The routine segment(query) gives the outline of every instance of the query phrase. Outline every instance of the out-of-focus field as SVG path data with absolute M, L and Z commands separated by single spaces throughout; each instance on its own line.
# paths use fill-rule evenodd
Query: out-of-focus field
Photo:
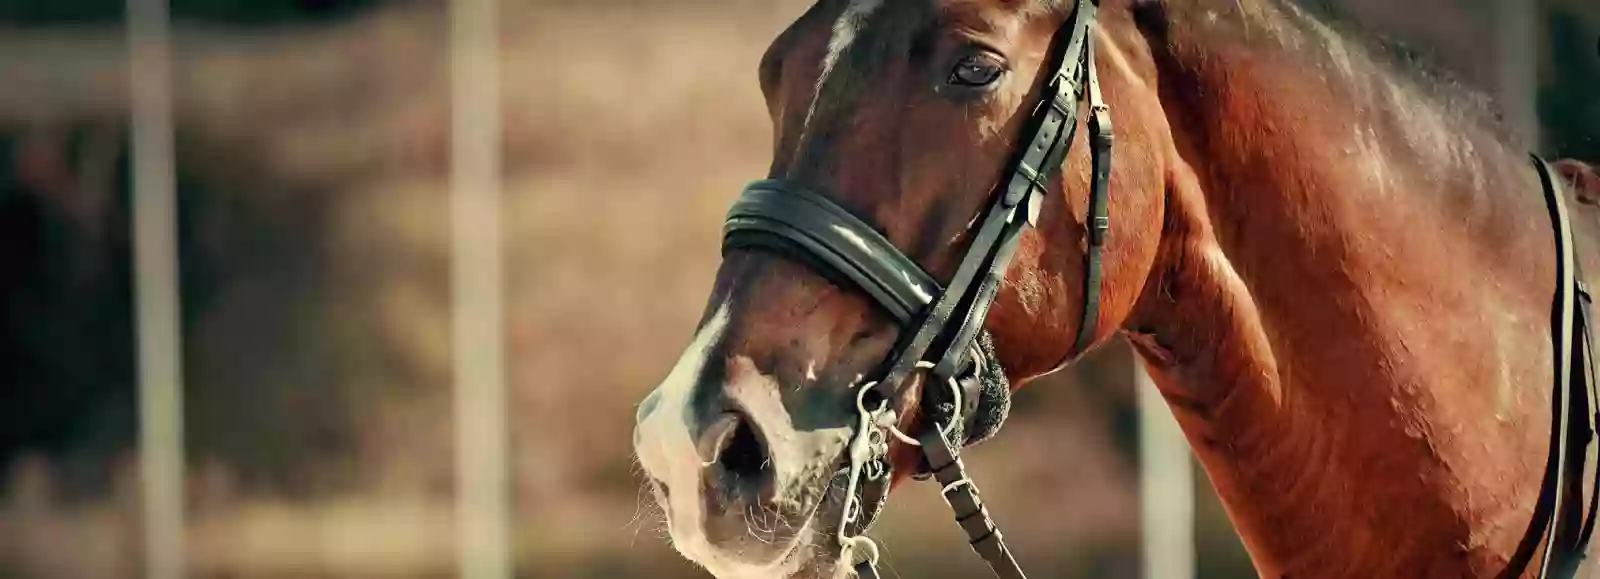
M 455 570 L 450 321 L 448 20 L 439 2 L 394 2 L 325 23 L 255 26 L 179 23 L 174 87 L 181 195 L 190 564 L 194 577 L 447 577 Z M 771 135 L 754 74 L 765 44 L 805 8 L 807 1 L 506 0 L 502 21 L 507 299 L 515 548 L 519 577 L 703 577 L 671 551 L 636 474 L 629 447 L 634 405 L 665 374 L 700 316 L 717 263 L 721 216 L 744 182 L 765 175 Z M 123 37 L 117 24 L 0 26 L 0 381 L 0 469 L 0 579 L 138 577 L 139 551 L 128 222 L 126 69 Z M 1127 353 L 1113 348 L 1026 391 L 1001 437 L 970 452 L 967 459 L 1025 568 L 1038 577 L 1134 577 L 1139 525 Z M 983 574 L 932 487 L 913 484 L 893 499 L 876 533 L 886 548 L 889 577 L 965 577 Z M 1249 576 L 1241 549 L 1207 488 L 1200 488 L 1198 539 L 1202 577 Z
M 190 565 L 201 577 L 434 577 L 454 574 L 452 416 L 450 407 L 447 21 L 438 5 L 396 4 L 332 24 L 264 29 L 179 26 L 175 83 L 183 233 Z M 516 550 L 519 574 L 531 577 L 702 577 L 672 553 L 636 476 L 629 446 L 634 405 L 671 366 L 701 313 L 717 262 L 721 216 L 744 182 L 764 175 L 771 136 L 754 74 L 765 45 L 806 6 L 793 0 L 769 3 L 508 3 L 503 14 L 505 222 Z M 0 36 L 0 123 L 5 197 L 51 230 L 19 262 L 26 273 L 4 296 L 21 358 L 42 360 L 14 401 L 54 390 L 71 411 L 110 419 L 62 419 L 80 425 L 48 451 L 12 457 L 0 513 L 0 577 L 136 577 L 139 542 L 129 346 L 127 228 L 124 56 L 116 27 L 20 29 Z M 969 454 L 990 504 L 1027 567 L 1043 576 L 1133 576 L 1138 516 L 1125 362 L 1089 363 L 1111 381 L 1081 388 L 1066 374 L 1025 395 L 1003 437 Z M 918 484 L 894 499 L 880 528 L 891 571 L 917 577 L 959 577 L 981 572 L 933 490 Z M 1223 549 L 1237 549 L 1218 512 L 1204 511 Z M 1237 552 L 1207 559 L 1238 568 Z M 112 367 L 93 367 L 95 357 L 119 361 Z M 58 326 L 28 334 L 48 318 Z

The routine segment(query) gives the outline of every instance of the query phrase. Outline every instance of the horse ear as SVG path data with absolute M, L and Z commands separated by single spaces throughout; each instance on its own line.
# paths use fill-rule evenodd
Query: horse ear
M 1574 190 L 1575 195 L 1580 202 L 1591 205 L 1600 205 L 1600 171 L 1595 166 L 1572 159 L 1561 159 L 1554 164 L 1555 170 L 1570 183 Z

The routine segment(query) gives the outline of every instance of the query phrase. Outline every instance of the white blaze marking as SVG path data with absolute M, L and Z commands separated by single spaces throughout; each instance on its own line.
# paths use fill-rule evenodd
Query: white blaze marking
M 868 18 L 883 4 L 883 0 L 852 0 L 835 22 L 821 69 L 816 81 L 811 102 L 803 126 L 803 131 L 808 128 L 814 115 L 823 86 L 843 54 L 854 42 L 858 33 L 864 26 Z
M 655 392 L 655 406 L 636 423 L 637 433 L 635 451 L 644 470 L 670 490 L 670 500 L 661 502 L 662 496 L 657 497 L 669 514 L 669 530 L 676 547 L 687 556 L 689 551 L 701 552 L 709 547 L 700 531 L 703 518 L 700 502 L 700 464 L 694 440 L 690 436 L 688 417 L 690 398 L 711 350 L 727 325 L 727 306 L 725 302 L 718 307 L 712 318 L 702 327 L 684 353 Z

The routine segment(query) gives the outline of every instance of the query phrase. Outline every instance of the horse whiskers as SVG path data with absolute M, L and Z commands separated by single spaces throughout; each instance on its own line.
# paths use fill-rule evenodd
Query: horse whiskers
M 767 520 L 768 508 L 762 507 L 757 514 L 757 520 L 752 520 L 751 515 L 751 511 L 747 509 L 744 514 L 747 534 L 759 541 L 766 544 L 774 544 L 776 539 L 777 532 Z
M 630 545 L 637 540 L 638 534 L 645 529 L 647 520 L 653 523 L 649 525 L 658 539 L 665 538 L 671 543 L 670 526 L 666 511 L 659 500 L 647 500 L 647 497 L 658 499 L 656 490 L 646 478 L 640 486 L 636 495 L 636 508 L 634 514 L 628 523 L 623 526 L 624 530 L 632 527 L 633 532 L 630 537 Z M 635 459 L 634 464 L 638 468 L 641 464 Z M 639 474 L 643 475 L 642 470 Z
M 633 527 L 633 532 L 630 537 L 630 545 L 646 527 L 645 520 L 649 520 L 653 523 L 648 525 L 658 537 L 670 535 L 668 523 L 664 510 L 657 507 L 651 507 L 647 506 L 636 511 L 634 519 L 627 525 Z
M 624 525 L 624 529 L 639 523 L 646 509 L 653 505 L 653 503 L 644 499 L 650 494 L 647 483 L 638 488 L 635 499 L 636 499 L 635 511 L 628 523 Z
M 766 531 L 758 531 L 754 522 L 750 518 L 749 511 L 745 511 L 745 517 L 747 534 L 761 543 L 770 545 L 775 542 L 769 537 L 763 537 L 761 533 L 766 533 Z

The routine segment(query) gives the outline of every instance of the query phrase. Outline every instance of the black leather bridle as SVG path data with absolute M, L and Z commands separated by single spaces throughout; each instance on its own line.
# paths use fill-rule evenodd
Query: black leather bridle
M 1008 388 L 983 388 L 978 375 L 988 372 L 989 385 L 1002 378 L 982 327 L 1023 231 L 1036 223 L 1050 181 L 1062 165 L 1077 128 L 1082 103 L 1086 101 L 1092 169 L 1089 192 L 1083 310 L 1074 353 L 1090 347 L 1097 336 L 1102 252 L 1109 227 L 1107 204 L 1112 141 L 1112 125 L 1098 85 L 1091 34 L 1097 4 L 1090 0 L 1080 0 L 1051 54 L 1057 70 L 1046 82 L 1004 177 L 981 216 L 965 256 L 943 287 L 867 222 L 849 212 L 816 188 L 784 178 L 752 182 L 729 211 L 725 225 L 723 250 L 752 249 L 774 251 L 807 264 L 835 281 L 847 280 L 868 295 L 903 327 L 900 339 L 875 380 L 859 386 L 856 397 L 857 427 L 850 445 L 844 510 L 837 534 L 846 558 L 861 560 L 854 567 L 860 577 L 876 579 L 877 547 L 860 533 L 874 520 L 888 491 L 887 441 L 890 434 L 922 450 L 928 471 L 938 481 L 972 547 L 1000 578 L 1023 579 L 1023 574 L 965 472 L 958 450 L 981 425 L 974 425 L 975 417 L 996 415 L 982 406 L 1007 403 Z M 899 432 L 894 402 L 903 400 L 912 375 L 926 371 L 920 407 L 922 429 L 914 438 Z M 991 434 L 997 422 L 986 426 Z

